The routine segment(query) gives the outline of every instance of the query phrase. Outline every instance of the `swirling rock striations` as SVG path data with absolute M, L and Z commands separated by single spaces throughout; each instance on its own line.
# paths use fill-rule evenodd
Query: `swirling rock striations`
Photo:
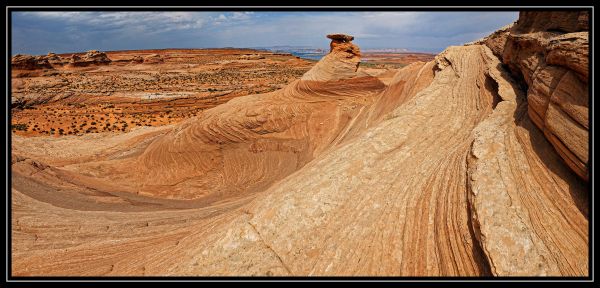
M 106 180 L 136 194 L 173 199 L 204 199 L 208 201 L 216 201 L 224 198 L 263 190 L 273 183 L 297 170 L 328 148 L 330 144 L 344 132 L 355 115 L 372 102 L 385 85 L 375 77 L 356 72 L 354 64 L 359 62 L 359 56 L 337 49 L 306 73 L 305 77 L 292 83 L 285 88 L 272 93 L 235 98 L 224 104 L 208 110 L 176 127 L 169 133 L 151 143 L 144 152 L 135 159 L 127 159 L 110 162 L 97 162 L 78 165 L 76 169 Z
M 588 104 L 589 100 L 588 67 L 589 49 L 588 44 L 589 16 L 587 11 L 553 12 L 541 12 L 529 11 L 522 12 L 517 22 L 511 27 L 499 31 L 480 42 L 487 45 L 501 58 L 518 80 L 522 81 L 527 90 L 528 112 L 535 125 L 540 128 L 570 168 L 586 181 L 589 177 L 589 158 L 588 151 L 589 133 Z
M 177 125 L 100 140 L 103 144 L 88 148 L 86 142 L 61 139 L 61 145 L 27 142 L 17 137 L 18 149 L 13 150 L 13 218 L 13 275 L 249 275 L 524 276 L 585 276 L 588 272 L 588 201 L 585 183 L 563 163 L 554 143 L 531 117 L 529 91 L 522 89 L 519 76 L 524 62 L 512 63 L 506 69 L 498 57 L 499 46 L 475 45 L 449 47 L 429 63 L 414 63 L 397 72 L 387 84 L 357 68 L 359 50 L 350 40 L 344 40 L 300 79 L 275 92 L 236 98 Z M 522 22 L 527 23 L 546 23 L 541 20 Z M 570 27 L 572 20 L 559 27 Z

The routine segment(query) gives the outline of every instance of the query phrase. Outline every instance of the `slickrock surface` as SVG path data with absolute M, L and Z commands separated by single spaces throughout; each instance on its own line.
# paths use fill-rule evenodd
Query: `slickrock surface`
M 527 88 L 528 113 L 536 126 L 540 128 L 570 168 L 586 181 L 589 177 L 588 165 L 589 167 L 588 151 L 589 133 L 588 104 L 589 100 L 588 69 L 589 48 L 588 44 L 589 16 L 587 12 L 572 11 L 568 12 L 530 12 L 521 12 L 519 20 L 512 26 L 500 30 L 481 41 L 492 49 Z
M 588 230 L 585 186 L 562 164 L 557 154 L 551 152 L 551 148 L 526 114 L 527 105 L 522 92 L 504 71 L 490 70 L 489 75 L 495 80 L 500 101 L 491 115 L 474 129 L 475 138 L 469 158 L 469 199 L 475 228 L 494 275 L 535 275 L 546 276 L 569 275 L 586 275 L 588 271 Z M 491 66 L 499 66 L 500 62 L 492 61 Z
M 268 93 L 238 97 L 180 123 L 169 126 L 143 128 L 115 136 L 103 135 L 69 136 L 31 141 L 13 134 L 12 181 L 13 275 L 228 275 L 481 276 L 588 276 L 588 184 L 567 166 L 545 134 L 530 117 L 528 94 L 515 70 L 505 68 L 495 51 L 484 43 L 449 47 L 432 61 L 412 63 L 392 76 L 356 69 L 361 57 L 358 48 L 350 40 L 337 46 L 303 76 L 282 89 Z
M 274 182 L 290 174 L 311 160 L 328 146 L 346 127 L 358 112 L 373 101 L 378 92 L 382 91 L 385 85 L 374 77 L 355 72 L 355 66 L 334 65 L 338 58 L 337 51 L 327 56 L 332 60 L 326 59 L 313 67 L 306 75 L 315 75 L 317 79 L 295 81 L 283 89 L 272 93 L 233 99 L 227 103 L 206 111 L 197 117 L 187 120 L 166 135 L 152 142 L 136 160 L 127 159 L 113 163 L 94 163 L 67 168 L 88 172 L 138 194 L 163 198 L 184 199 L 210 199 L 214 201 L 227 197 L 265 189 Z M 348 57 L 342 49 L 340 59 L 351 62 L 359 61 Z M 330 72 L 333 65 L 337 74 Z

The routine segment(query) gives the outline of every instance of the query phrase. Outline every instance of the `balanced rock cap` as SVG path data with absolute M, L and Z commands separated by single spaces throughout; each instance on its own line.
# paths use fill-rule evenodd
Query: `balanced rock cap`
M 330 39 L 335 40 L 346 42 L 352 41 L 354 38 L 353 36 L 344 34 L 330 34 L 326 36 L 326 37 Z

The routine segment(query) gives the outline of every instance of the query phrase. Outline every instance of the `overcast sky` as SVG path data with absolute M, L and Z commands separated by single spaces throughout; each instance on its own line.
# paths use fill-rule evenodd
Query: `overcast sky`
M 441 53 L 449 45 L 458 45 L 481 38 L 518 18 L 518 12 L 238 12 L 54 12 L 12 12 L 12 54 L 36 54 L 77 52 L 91 50 L 118 50 L 164 48 L 252 47 L 287 45 L 326 48 L 330 42 L 324 35 L 332 33 L 343 33 L 355 35 L 354 42 L 364 49 L 381 48 L 404 48 L 414 51 Z

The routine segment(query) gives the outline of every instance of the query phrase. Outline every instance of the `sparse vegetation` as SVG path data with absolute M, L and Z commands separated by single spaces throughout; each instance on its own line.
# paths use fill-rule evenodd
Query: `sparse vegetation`
M 204 53 L 186 59 L 194 64 L 207 65 L 207 71 L 192 70 L 183 72 L 178 67 L 176 71 L 170 71 L 168 66 L 161 67 L 160 71 L 136 71 L 136 77 L 129 77 L 117 70 L 97 72 L 90 74 L 86 71 L 76 71 L 65 73 L 46 73 L 41 77 L 33 76 L 21 77 L 25 83 L 23 93 L 34 94 L 49 98 L 57 95 L 66 96 L 61 100 L 36 105 L 26 104 L 14 108 L 13 121 L 20 123 L 29 123 L 28 127 L 20 130 L 13 126 L 14 131 L 21 132 L 27 129 L 35 134 L 50 134 L 50 127 L 54 126 L 56 134 L 60 134 L 60 127 L 64 131 L 62 135 L 77 134 L 96 125 L 98 131 L 128 130 L 133 126 L 156 126 L 174 123 L 195 115 L 197 111 L 223 103 L 232 97 L 221 98 L 221 94 L 233 93 L 237 96 L 245 95 L 250 90 L 253 94 L 271 91 L 275 87 L 281 87 L 300 76 L 312 66 L 307 62 L 295 62 L 292 66 L 285 62 L 272 62 L 269 57 L 264 61 L 257 61 L 231 69 L 221 64 L 219 60 L 236 60 L 228 55 L 208 55 Z M 115 103 L 96 101 L 96 95 L 106 95 L 113 92 L 126 93 L 136 93 L 141 90 L 160 100 L 163 93 L 172 94 L 180 92 L 200 95 L 197 102 L 175 100 L 164 106 L 156 104 L 155 98 L 150 102 L 121 102 Z M 256 86 L 257 80 L 264 84 Z M 48 81 L 49 78 L 61 82 Z M 87 94 L 94 96 L 86 99 Z M 109 120 L 108 124 L 103 124 L 105 120 Z

